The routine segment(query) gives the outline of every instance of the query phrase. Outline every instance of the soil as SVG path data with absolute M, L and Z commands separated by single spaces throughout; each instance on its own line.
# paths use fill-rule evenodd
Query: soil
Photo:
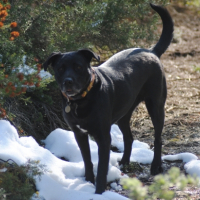
M 169 48 L 161 58 L 166 74 L 168 93 L 165 109 L 165 123 L 162 135 L 163 147 L 163 155 L 171 155 L 184 152 L 189 152 L 195 154 L 200 160 L 200 14 L 193 8 L 184 7 L 176 4 L 177 5 L 170 5 L 168 9 L 174 21 L 174 38 Z M 139 106 L 133 114 L 131 121 L 131 126 L 134 138 L 140 141 L 148 143 L 152 148 L 154 141 L 154 131 L 153 126 L 144 104 L 140 104 Z M 175 199 L 200 199 L 200 188 L 189 187 L 183 192 L 177 191 Z M 144 164 L 143 168 L 147 171 L 142 175 L 139 171 L 134 174 L 142 181 L 144 185 L 149 185 L 154 177 L 150 176 L 149 170 L 150 166 Z M 184 174 L 184 164 L 181 160 L 175 162 L 163 162 L 164 173 L 173 166 L 179 167 Z M 122 190 L 120 194 L 127 196 L 129 192 Z M 162 30 L 162 25 L 158 29 Z M 133 173 L 128 175 L 133 176 Z

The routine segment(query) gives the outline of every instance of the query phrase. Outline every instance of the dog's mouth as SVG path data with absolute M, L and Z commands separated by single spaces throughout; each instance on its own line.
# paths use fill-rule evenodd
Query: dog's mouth
M 68 89 L 64 91 L 65 94 L 70 97 L 74 96 L 78 93 L 76 92 L 71 89 Z
M 69 85 L 63 84 L 61 88 L 62 93 L 69 97 L 73 97 L 74 98 L 76 96 L 81 95 L 82 97 L 83 92 L 87 90 L 87 88 L 90 83 L 91 78 L 89 78 L 84 87 L 81 87 L 77 84 Z
M 68 96 L 74 96 L 78 93 L 75 93 L 75 92 L 71 90 L 67 90 L 66 93 Z

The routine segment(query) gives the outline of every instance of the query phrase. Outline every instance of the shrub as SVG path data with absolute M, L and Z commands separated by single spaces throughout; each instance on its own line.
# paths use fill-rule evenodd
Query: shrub
M 122 179 L 121 182 L 124 188 L 130 190 L 130 197 L 134 199 L 141 200 L 147 199 L 150 200 L 157 199 L 157 198 L 161 199 L 170 200 L 174 198 L 175 194 L 175 192 L 169 189 L 169 188 L 174 186 L 179 189 L 182 190 L 189 184 L 190 185 L 198 185 L 199 183 L 199 179 L 194 177 L 189 176 L 185 176 L 185 175 L 180 173 L 180 169 L 175 167 L 172 167 L 168 172 L 167 174 L 163 175 L 159 175 L 155 176 L 154 181 L 149 187 L 147 186 L 143 186 L 143 184 L 136 178 L 134 178 Z
M 0 199 L 2 198 L 1 197 L 6 199 L 9 200 L 25 200 L 30 199 L 30 198 L 36 190 L 35 185 L 34 177 L 37 176 L 41 176 L 46 170 L 45 166 L 38 163 L 40 162 L 36 161 L 29 161 L 24 165 L 19 166 L 13 162 L 10 164 L 7 162 L 2 162 L 1 160 L 0 165 L 0 169 L 5 169 L 4 172 L 0 172 L 1 173 L 0 180 Z
M 6 109 L 4 105 L 5 100 L 10 97 L 12 98 L 18 96 L 25 93 L 29 88 L 34 86 L 39 87 L 41 79 L 38 75 L 41 69 L 41 65 L 35 61 L 31 63 L 35 71 L 31 74 L 27 72 L 31 68 L 27 68 L 25 56 L 25 52 L 21 46 L 16 43 L 20 35 L 18 25 L 18 23 L 14 21 L 10 23 L 6 22 L 11 20 L 9 18 L 11 6 L 8 1 L 2 0 L 0 3 L 0 31 L 1 35 L 0 46 L 0 97 L 1 95 L 0 102 L 0 118 L 9 117 L 7 114 Z
M 2 200 L 6 200 L 6 196 L 5 191 L 3 188 L 0 188 L 0 199 Z

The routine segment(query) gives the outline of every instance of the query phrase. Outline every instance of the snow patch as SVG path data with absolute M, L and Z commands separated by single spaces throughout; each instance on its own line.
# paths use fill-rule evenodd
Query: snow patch
M 189 162 L 184 165 L 184 168 L 188 174 L 193 175 L 197 175 L 200 179 L 200 160 L 193 160 Z
M 192 160 L 197 160 L 198 158 L 197 156 L 191 153 L 187 153 L 188 152 L 184 153 L 180 153 L 175 155 L 167 155 L 162 157 L 163 160 L 174 161 L 178 160 L 182 160 L 182 161 L 187 163 L 188 162 Z

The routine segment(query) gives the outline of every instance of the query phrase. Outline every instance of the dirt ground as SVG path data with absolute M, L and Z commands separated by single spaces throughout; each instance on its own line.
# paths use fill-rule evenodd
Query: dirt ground
M 164 128 L 162 136 L 163 146 L 163 155 L 171 154 L 171 155 L 183 152 L 189 152 L 195 154 L 200 160 L 200 14 L 197 13 L 197 10 L 176 5 L 170 5 L 168 9 L 174 21 L 175 28 L 174 33 L 174 38 L 170 46 L 161 59 L 166 73 L 168 93 L 165 109 L 166 115 Z M 132 131 L 134 135 L 134 138 L 140 141 L 148 143 L 153 148 L 154 136 L 153 126 L 144 104 L 141 104 L 133 114 L 131 122 Z M 181 199 L 200 199 L 200 188 L 188 188 L 183 192 L 176 192 L 176 200 Z M 153 177 L 149 175 L 149 166 L 143 166 L 146 170 L 146 175 L 141 176 L 139 172 L 135 175 L 146 185 L 150 184 L 153 178 Z M 167 171 L 170 167 L 175 166 L 179 167 L 184 174 L 184 163 L 180 161 L 175 162 L 163 162 L 164 171 Z M 122 191 L 120 194 L 127 195 L 126 191 Z M 162 26 L 159 27 L 160 31 L 162 30 Z

